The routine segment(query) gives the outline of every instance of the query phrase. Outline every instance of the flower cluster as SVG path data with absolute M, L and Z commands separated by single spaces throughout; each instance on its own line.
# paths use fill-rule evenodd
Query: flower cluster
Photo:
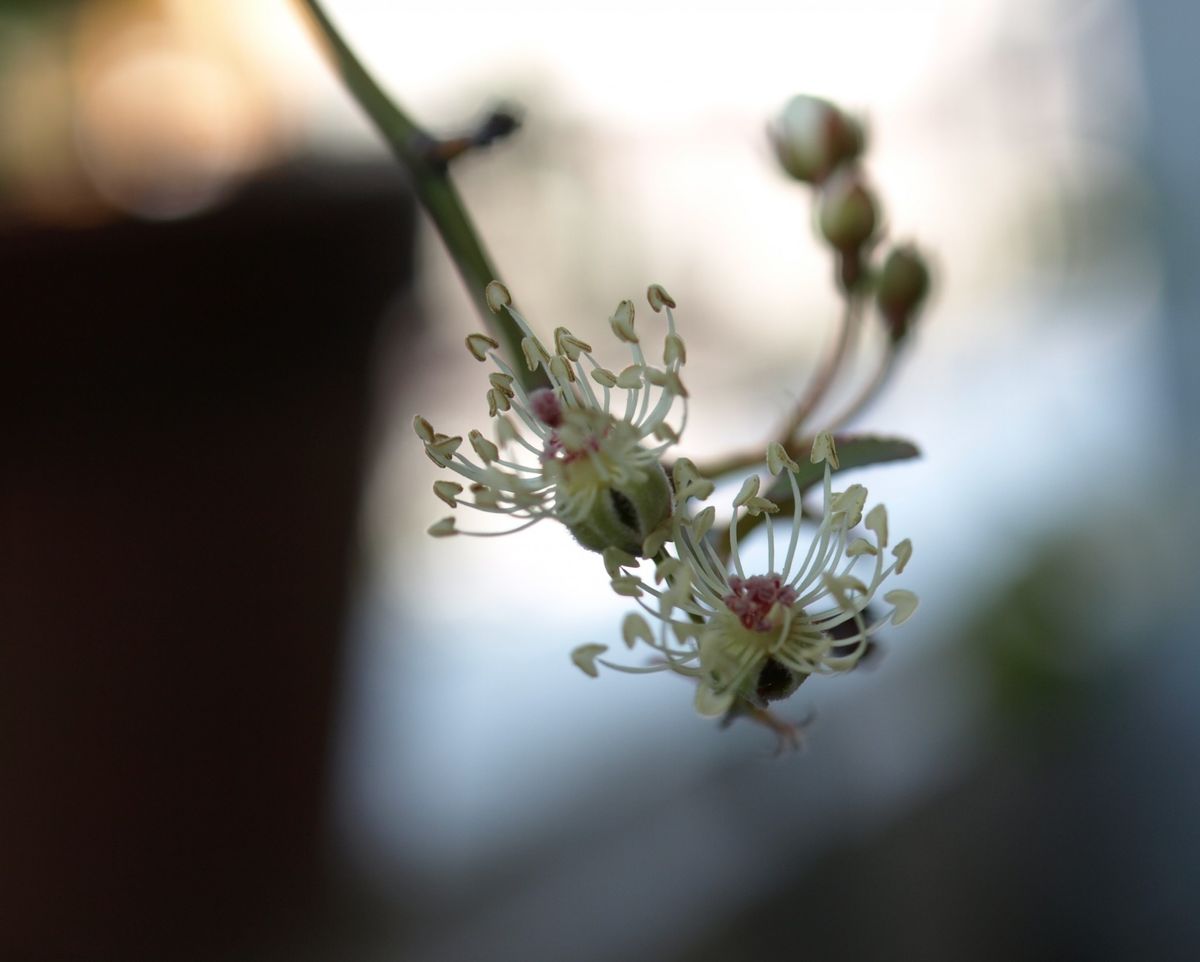
M 599 551 L 615 547 L 630 555 L 641 554 L 646 537 L 670 524 L 672 491 L 660 461 L 665 450 L 676 441 L 687 419 L 686 392 L 678 376 L 687 352 L 676 330 L 672 297 L 659 285 L 651 285 L 646 295 L 654 312 L 665 312 L 667 322 L 662 368 L 647 362 L 634 326 L 634 305 L 622 300 L 610 320 L 612 331 L 628 348 L 633 362 L 618 373 L 601 366 L 592 355 L 592 348 L 563 327 L 555 329 L 551 353 L 514 308 L 507 290 L 496 281 L 486 289 L 490 308 L 507 314 L 522 332 L 521 348 L 530 372 L 541 370 L 549 386 L 528 391 L 498 352 L 498 342 L 485 334 L 470 334 L 465 343 L 474 358 L 494 364 L 487 393 L 489 415 L 497 420 L 494 442 L 475 429 L 467 435 L 476 460 L 462 454 L 463 437 L 438 434 L 422 416 L 414 420 L 415 429 L 433 463 L 454 473 L 466 483 L 444 479 L 434 483 L 434 493 L 453 508 L 464 506 L 486 513 L 507 515 L 520 523 L 510 531 L 522 530 L 549 516 L 564 523 L 584 547 Z M 451 515 L 429 528 L 432 535 L 509 533 L 460 531 Z M 680 398 L 683 420 L 677 430 L 666 422 Z
M 591 643 L 576 649 L 572 659 L 586 674 L 597 675 L 597 665 L 633 673 L 668 670 L 697 679 L 696 708 L 703 716 L 722 716 L 741 703 L 760 709 L 775 695 L 788 693 L 808 675 L 850 670 L 866 650 L 869 638 L 887 623 L 899 625 L 913 613 L 918 601 L 911 592 L 894 588 L 881 597 L 890 610 L 878 617 L 872 603 L 888 576 L 902 572 L 912 553 L 910 540 L 899 541 L 885 560 L 889 539 L 886 510 L 879 504 L 863 515 L 868 491 L 856 483 L 837 493 L 832 490 L 831 469 L 838 466 L 833 437 L 822 432 L 813 443 L 812 464 L 824 463 L 823 507 L 817 531 L 802 553 L 800 535 L 803 512 L 797 465 L 778 442 L 767 448 L 766 467 L 770 475 L 787 477 L 777 490 L 789 494 L 795 509 L 785 544 L 776 538 L 774 515 L 778 504 L 759 494 L 760 476 L 749 477 L 733 501 L 734 516 L 729 526 L 727 564 L 709 536 L 716 517 L 712 505 L 692 514 L 685 508 L 689 498 L 705 499 L 713 490 L 685 460 L 676 465 L 676 498 L 681 502 L 672 522 L 672 548 L 660 543 L 652 583 L 640 577 L 638 560 L 611 549 L 604 556 L 616 592 L 633 597 L 658 624 L 655 632 L 642 614 L 632 613 L 624 620 L 623 637 L 630 649 L 639 641 L 655 651 L 655 662 L 642 666 L 619 665 L 600 657 L 608 647 Z M 738 515 L 766 515 L 767 558 L 766 573 L 747 573 L 738 549 Z M 853 533 L 861 523 L 871 539 Z

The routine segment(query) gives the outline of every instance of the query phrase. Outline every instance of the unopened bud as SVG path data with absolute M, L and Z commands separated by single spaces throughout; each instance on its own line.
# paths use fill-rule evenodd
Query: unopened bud
M 925 260 L 913 245 L 902 245 L 891 250 L 885 260 L 879 276 L 876 294 L 877 304 L 886 323 L 893 342 L 898 342 L 906 335 L 928 293 L 930 282 L 930 275 Z
M 864 145 L 864 137 L 861 125 L 833 104 L 823 99 L 799 94 L 788 102 L 768 132 L 780 164 L 790 176 L 805 183 L 821 184 L 836 168 L 860 156 Z
M 876 200 L 858 171 L 848 169 L 830 179 L 823 187 L 820 200 L 819 221 L 820 230 L 827 241 L 836 249 L 843 252 L 856 252 L 871 238 L 877 225 L 878 213 Z
M 791 695 L 808 676 L 790 669 L 773 658 L 769 658 L 760 670 L 755 686 L 755 694 L 759 702 L 764 704 L 785 699 Z
M 605 486 L 599 490 L 586 514 L 577 519 L 562 519 L 582 546 L 595 551 L 616 548 L 632 556 L 640 556 L 650 535 L 667 521 L 672 512 L 672 494 L 670 484 L 661 466 L 655 463 L 638 477 L 619 487 Z

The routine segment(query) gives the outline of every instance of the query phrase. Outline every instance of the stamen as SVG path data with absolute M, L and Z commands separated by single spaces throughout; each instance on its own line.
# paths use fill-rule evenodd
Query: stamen
M 500 282 L 492 279 L 485 288 L 485 299 L 490 310 L 498 314 L 506 307 L 510 306 L 512 302 L 511 296 L 507 288 Z
M 478 361 L 486 361 L 490 350 L 495 350 L 499 348 L 499 343 L 488 335 L 480 333 L 476 333 L 467 336 L 465 340 L 466 346 L 470 354 Z

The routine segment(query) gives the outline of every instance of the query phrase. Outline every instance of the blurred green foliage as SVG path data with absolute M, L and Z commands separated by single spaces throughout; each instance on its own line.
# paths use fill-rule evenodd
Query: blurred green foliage
M 69 10 L 82 5 L 83 0 L 0 0 L 0 17 L 10 18 L 15 17 L 30 19 L 55 15 L 65 10 Z
M 981 606 L 964 634 L 980 660 L 987 679 L 993 714 L 1002 725 L 1024 728 L 1068 722 L 1093 706 L 1115 677 L 1120 661 L 1112 639 L 1104 637 L 1093 615 L 1106 590 L 1087 561 L 1086 540 L 1067 530 L 1036 547 L 1026 566 L 1009 578 Z

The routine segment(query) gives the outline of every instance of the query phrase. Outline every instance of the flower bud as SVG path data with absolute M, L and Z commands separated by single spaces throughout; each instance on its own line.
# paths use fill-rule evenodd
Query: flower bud
M 640 556 L 645 539 L 670 516 L 672 509 L 672 490 L 664 470 L 657 463 L 648 467 L 639 478 L 621 486 L 604 486 L 597 491 L 589 509 L 582 517 L 562 519 L 582 547 L 597 551 L 615 548 L 634 556 Z
M 825 180 L 836 168 L 860 155 L 864 145 L 864 135 L 861 125 L 825 99 L 799 94 L 788 102 L 770 129 L 769 134 L 779 162 L 788 174 L 801 182 L 818 184 Z
M 842 252 L 857 252 L 872 237 L 878 222 L 878 205 L 871 190 L 866 185 L 860 172 L 856 170 L 845 170 L 831 178 L 822 188 L 819 212 L 819 224 L 822 235 L 836 249 Z
M 892 249 L 885 260 L 878 279 L 876 298 L 880 311 L 887 324 L 893 342 L 897 342 L 906 336 L 912 322 L 927 296 L 930 283 L 930 275 L 925 260 L 913 245 L 901 245 Z
M 791 670 L 772 658 L 766 661 L 755 682 L 754 698 L 750 699 L 752 704 L 756 703 L 764 706 L 768 703 L 785 699 L 795 692 L 801 684 L 808 676 Z

